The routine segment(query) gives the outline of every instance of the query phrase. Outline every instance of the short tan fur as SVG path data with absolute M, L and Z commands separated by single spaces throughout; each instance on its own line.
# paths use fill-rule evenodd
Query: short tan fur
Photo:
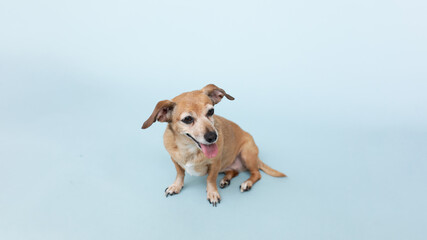
M 156 121 L 168 123 L 164 136 L 164 145 L 169 153 L 177 171 L 176 180 L 165 191 L 166 196 L 179 194 L 184 185 L 184 179 L 185 173 L 202 176 L 208 174 L 207 181 L 207 199 L 214 207 L 220 202 L 221 198 L 217 188 L 217 175 L 222 172 L 226 175 L 220 182 L 219 186 L 223 188 L 229 185 L 232 178 L 236 176 L 242 171 L 250 172 L 250 177 L 239 186 L 242 192 L 250 190 L 261 177 L 259 169 L 274 177 L 286 177 L 286 175 L 269 167 L 259 159 L 257 147 L 252 136 L 240 128 L 237 124 L 217 115 L 213 114 L 213 107 L 225 97 L 230 100 L 235 100 L 222 89 L 212 84 L 210 84 L 199 90 L 183 93 L 172 99 L 158 102 L 151 116 L 144 122 L 142 129 L 148 128 Z

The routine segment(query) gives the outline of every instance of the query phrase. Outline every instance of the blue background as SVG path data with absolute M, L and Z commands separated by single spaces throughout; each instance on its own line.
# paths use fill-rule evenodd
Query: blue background
M 427 206 L 426 186 L 427 156 L 427 1 L 405 1 L 356 0 L 346 1 L 102 1 L 98 0 L 48 1 L 14 1 L 0 1 L 0 240 L 26 239 L 214 239 L 425 239 Z M 269 165 L 289 175 L 286 179 L 265 175 L 248 193 L 240 193 L 238 187 L 249 175 L 242 172 L 229 187 L 220 191 L 223 202 L 215 209 L 206 202 L 205 177 L 186 177 L 184 190 L 179 195 L 165 198 L 163 190 L 175 179 L 175 170 L 162 143 L 162 135 L 166 125 L 157 123 L 145 131 L 139 129 L 158 101 L 171 98 L 183 92 L 200 88 L 213 82 L 235 97 L 235 101 L 223 100 L 216 108 L 216 113 L 234 121 L 253 135 L 260 149 L 260 157 Z

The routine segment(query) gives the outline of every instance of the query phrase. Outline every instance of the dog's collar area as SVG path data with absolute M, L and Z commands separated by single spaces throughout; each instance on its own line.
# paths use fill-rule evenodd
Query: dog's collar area
M 187 132 L 186 135 L 190 138 L 197 144 L 200 149 L 201 147 L 201 146 L 199 142 L 189 134 Z

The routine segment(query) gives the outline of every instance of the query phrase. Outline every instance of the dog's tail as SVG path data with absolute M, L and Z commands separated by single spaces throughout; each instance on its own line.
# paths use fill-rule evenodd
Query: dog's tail
M 276 177 L 287 177 L 287 175 L 285 175 L 285 174 L 278 171 L 274 169 L 273 169 L 264 163 L 260 160 L 259 161 L 259 168 L 266 173 L 271 176 Z

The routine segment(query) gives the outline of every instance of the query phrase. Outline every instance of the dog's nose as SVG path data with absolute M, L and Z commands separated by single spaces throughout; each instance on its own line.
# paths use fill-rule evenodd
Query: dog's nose
M 211 131 L 213 132 L 207 132 L 204 136 L 205 140 L 209 143 L 212 143 L 216 141 L 217 137 L 217 135 L 215 131 Z

